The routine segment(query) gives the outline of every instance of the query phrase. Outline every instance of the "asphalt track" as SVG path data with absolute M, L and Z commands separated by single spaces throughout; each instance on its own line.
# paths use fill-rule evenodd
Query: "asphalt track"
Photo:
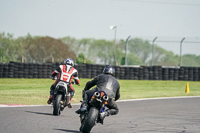
M 181 97 L 183 98 L 161 99 L 149 99 L 126 101 L 117 102 L 120 109 L 120 111 L 118 115 L 107 117 L 104 122 L 104 125 L 98 124 L 92 129 L 92 133 L 200 133 L 200 97 Z M 50 106 L 19 107 L 0 107 L 0 133 L 79 133 L 80 124 L 78 115 L 74 113 L 79 107 L 79 105 L 73 105 L 72 109 L 67 108 L 62 112 L 61 116 L 52 116 L 52 107 Z

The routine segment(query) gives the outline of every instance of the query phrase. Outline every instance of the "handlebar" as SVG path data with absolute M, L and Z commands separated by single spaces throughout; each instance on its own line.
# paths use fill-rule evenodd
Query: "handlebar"
M 57 76 L 52 76 L 52 80 L 57 80 L 58 79 Z
M 80 84 L 77 84 L 73 81 L 70 83 L 73 84 L 80 86 Z

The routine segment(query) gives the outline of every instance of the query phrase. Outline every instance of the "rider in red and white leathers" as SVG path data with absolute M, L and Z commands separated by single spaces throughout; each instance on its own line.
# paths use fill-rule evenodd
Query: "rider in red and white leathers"
M 56 86 L 59 81 L 64 81 L 68 83 L 69 83 L 69 91 L 71 95 L 70 101 L 73 97 L 75 93 L 75 91 L 73 87 L 72 86 L 72 81 L 74 78 L 75 84 L 76 84 L 80 85 L 79 84 L 78 72 L 74 67 L 74 63 L 72 59 L 68 58 L 64 61 L 64 65 L 60 65 L 57 69 L 52 72 L 52 77 L 55 78 L 53 77 L 57 76 L 57 80 L 54 83 L 50 88 L 50 96 L 48 101 L 47 102 L 48 104 L 52 104 L 51 103 L 53 99 L 54 90 Z M 69 102 L 67 106 L 70 108 L 72 107 L 70 102 Z

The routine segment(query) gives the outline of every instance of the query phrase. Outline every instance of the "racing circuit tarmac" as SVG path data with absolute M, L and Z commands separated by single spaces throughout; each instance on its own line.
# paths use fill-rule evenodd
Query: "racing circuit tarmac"
M 179 98 L 166 99 L 164 98 L 159 99 L 139 100 L 135 100 L 123 102 L 124 101 L 118 102 L 118 104 L 120 111 L 118 115 L 107 117 L 104 122 L 104 125 L 98 124 L 92 129 L 92 133 L 200 133 L 200 97 L 183 97 Z M 52 106 L 44 106 L 22 107 L 0 107 L 0 132 L 3 133 L 80 133 L 79 130 L 80 125 L 79 116 L 75 112 L 79 107 L 79 105 L 73 105 L 72 109 L 65 108 L 65 109 L 61 114 L 61 116 L 52 116 Z

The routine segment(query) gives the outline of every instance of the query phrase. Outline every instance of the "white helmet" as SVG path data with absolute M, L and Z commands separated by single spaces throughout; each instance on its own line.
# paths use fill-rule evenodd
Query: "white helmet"
M 72 59 L 71 58 L 67 58 L 64 62 L 64 64 L 68 64 L 69 65 L 74 66 L 74 63 Z

